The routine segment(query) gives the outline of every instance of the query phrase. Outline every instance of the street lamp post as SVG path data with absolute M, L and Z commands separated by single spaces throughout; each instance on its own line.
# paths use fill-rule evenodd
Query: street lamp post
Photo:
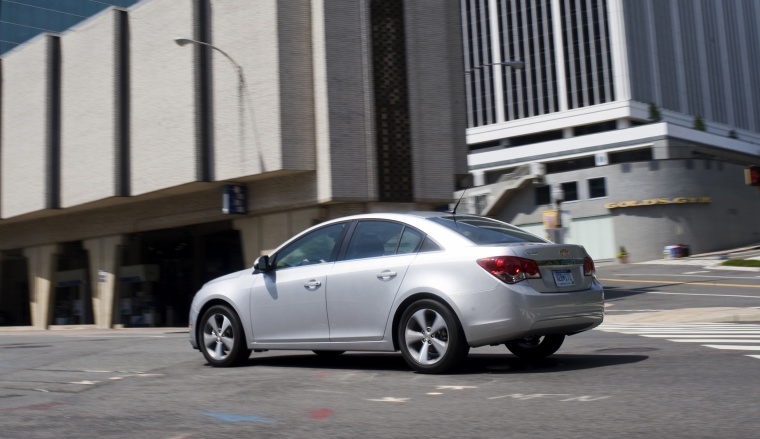
M 182 46 L 189 44 L 194 44 L 208 47 L 221 53 L 234 67 L 238 77 L 238 93 L 239 127 L 239 131 L 241 155 L 241 166 L 245 161 L 245 148 L 243 147 L 244 135 L 244 126 L 243 122 L 244 116 L 244 95 L 246 87 L 245 78 L 242 66 L 235 61 L 232 57 L 223 50 L 212 44 L 185 37 L 177 37 L 174 40 L 177 45 Z M 254 134 L 256 128 L 254 118 Z M 250 111 L 254 111 L 252 107 Z
M 183 37 L 178 37 L 174 39 L 175 43 L 180 46 L 184 46 L 188 44 L 195 44 L 200 45 L 207 46 L 217 51 L 227 58 L 232 64 L 235 68 L 241 82 L 241 84 L 244 80 L 243 70 L 241 66 L 228 54 L 224 51 L 216 46 L 209 43 L 199 41 L 194 39 Z
M 474 71 L 480 70 L 486 67 L 492 67 L 494 71 L 491 77 L 496 78 L 501 76 L 501 66 L 510 67 L 517 70 L 521 70 L 525 68 L 525 64 L 523 61 L 515 60 L 503 61 L 483 64 L 464 71 L 467 81 L 467 92 L 470 93 L 470 87 L 472 87 L 470 74 Z M 503 91 L 501 81 L 494 81 L 493 85 L 494 89 L 493 95 L 496 100 L 495 110 L 496 112 L 496 120 L 499 122 L 503 122 L 505 118 L 503 104 Z M 467 99 L 468 113 L 472 111 L 471 105 L 472 96 Z M 475 83 L 480 82 L 476 80 Z M 480 86 L 475 85 L 476 88 Z

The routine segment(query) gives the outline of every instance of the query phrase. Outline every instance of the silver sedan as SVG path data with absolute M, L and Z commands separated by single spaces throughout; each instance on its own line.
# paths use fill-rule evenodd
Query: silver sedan
M 604 290 L 596 279 L 594 262 L 581 245 L 555 244 L 509 224 L 484 217 L 446 213 L 425 212 L 403 214 L 369 214 L 346 217 L 319 224 L 290 239 L 268 255 L 258 258 L 253 267 L 210 281 L 195 295 L 190 312 L 190 341 L 212 366 L 231 366 L 246 361 L 252 351 L 279 350 L 311 350 L 320 355 L 338 355 L 346 351 L 400 351 L 412 369 L 425 373 L 440 373 L 452 370 L 463 361 L 471 347 L 504 344 L 516 356 L 533 359 L 555 354 L 567 336 L 591 329 L 603 322 Z

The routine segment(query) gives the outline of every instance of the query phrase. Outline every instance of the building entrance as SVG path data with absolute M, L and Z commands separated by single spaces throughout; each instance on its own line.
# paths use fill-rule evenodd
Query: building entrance
M 115 305 L 115 323 L 127 326 L 186 326 L 191 302 L 194 295 L 204 283 L 218 276 L 244 268 L 239 231 L 231 229 L 231 222 L 226 221 L 180 228 L 159 230 L 130 235 L 122 257 L 122 265 L 119 270 L 118 301 Z
M 29 277 L 27 261 L 20 250 L 16 251 L 5 251 L 0 254 L 0 326 L 31 326 L 31 312 L 29 303 Z

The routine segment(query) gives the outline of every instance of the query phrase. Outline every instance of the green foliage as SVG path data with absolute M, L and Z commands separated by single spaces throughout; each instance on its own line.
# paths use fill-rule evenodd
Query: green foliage
M 706 127 L 705 123 L 703 119 L 700 115 L 696 115 L 694 119 L 693 125 L 693 129 L 701 131 L 706 131 Z
M 721 265 L 725 266 L 748 267 L 760 268 L 760 260 L 751 260 L 735 259 L 731 259 L 722 263 Z
M 654 123 L 662 121 L 662 117 L 659 109 L 655 103 L 651 102 L 649 104 L 648 111 L 649 115 L 648 116 L 650 123 Z

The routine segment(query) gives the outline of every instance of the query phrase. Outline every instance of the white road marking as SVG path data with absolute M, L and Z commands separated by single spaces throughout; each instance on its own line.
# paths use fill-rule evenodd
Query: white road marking
M 385 397 L 381 399 L 367 399 L 368 401 L 379 402 L 385 402 L 402 403 L 406 402 L 411 398 L 399 398 L 389 397 Z
M 706 273 L 710 273 L 710 271 L 694 271 L 692 272 L 684 272 L 683 275 L 690 275 Z
M 639 293 L 646 294 L 674 295 L 695 296 L 723 297 L 746 298 L 751 298 L 760 299 L 760 296 L 736 295 L 715 294 L 695 293 L 689 293 L 669 292 L 647 291 L 643 291 Z
M 715 349 L 743 351 L 760 351 L 760 325 L 754 324 L 730 323 L 685 323 L 663 324 L 626 324 L 604 323 L 595 329 L 604 332 L 609 332 L 653 338 L 658 338 L 677 343 L 698 343 L 702 346 Z M 746 355 L 755 358 L 760 359 L 760 355 Z
M 760 339 L 749 340 L 727 339 L 717 339 L 712 338 L 708 339 L 668 339 L 666 340 L 676 342 L 699 343 L 760 343 Z
M 704 345 L 703 346 L 712 348 L 716 349 L 731 350 L 758 351 L 760 351 L 760 346 L 755 346 L 733 345 Z
M 475 386 L 457 386 L 443 385 L 441 386 L 436 386 L 437 391 L 438 390 L 458 390 L 473 389 L 477 389 L 477 387 Z

